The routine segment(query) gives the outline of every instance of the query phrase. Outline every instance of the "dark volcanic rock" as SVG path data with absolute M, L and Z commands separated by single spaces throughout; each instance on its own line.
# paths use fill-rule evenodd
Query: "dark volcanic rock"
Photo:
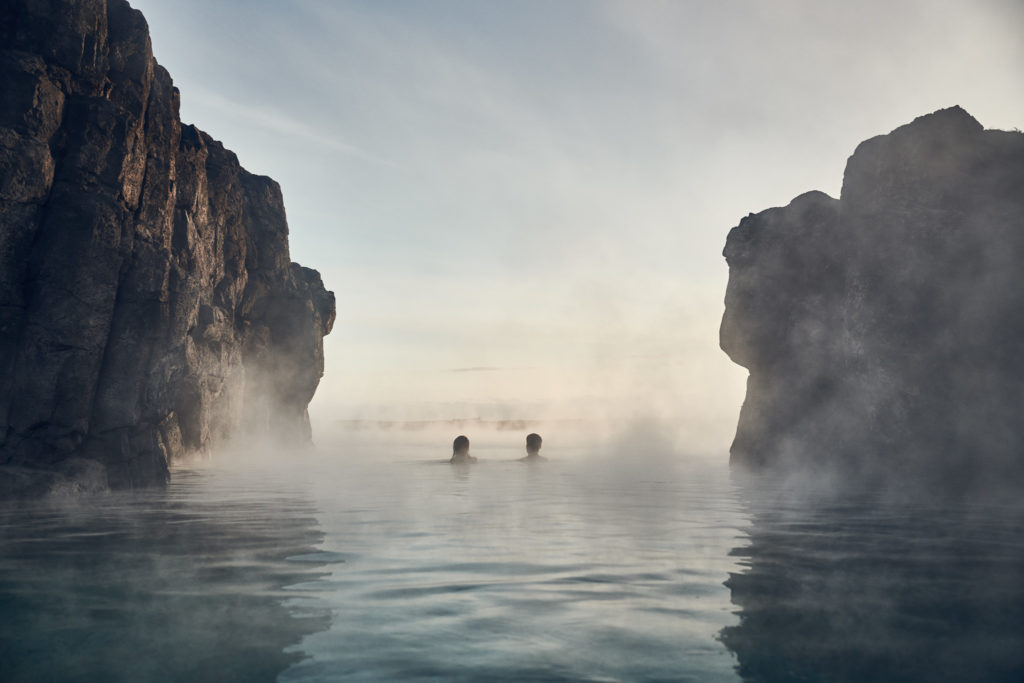
M 39 481 L 94 489 L 104 474 L 115 488 L 165 482 L 170 460 L 187 452 L 201 452 L 226 439 L 244 423 L 247 433 L 288 433 L 301 440 L 310 439 L 306 408 L 323 373 L 323 339 L 334 322 L 334 296 L 324 288 L 318 273 L 290 262 L 287 225 L 280 189 L 274 181 L 245 172 L 235 155 L 195 127 L 180 124 L 177 93 L 167 72 L 154 61 L 145 20 L 123 0 L 13 0 L 0 11 L 0 349 L 0 491 L 7 495 L 32 487 L 18 485 L 35 471 Z
M 818 193 L 803 194 L 787 206 L 748 216 L 730 232 L 724 253 L 731 269 L 720 343 L 733 360 L 749 369 L 748 389 L 731 455 L 733 462 L 751 465 L 790 464 L 804 469 L 822 466 L 845 475 L 888 476 L 895 472 L 929 482 L 966 487 L 979 478 L 1016 480 L 1024 470 L 1024 236 L 1024 133 L 987 130 L 961 108 L 955 107 L 924 116 L 888 134 L 863 142 L 848 161 L 840 200 Z

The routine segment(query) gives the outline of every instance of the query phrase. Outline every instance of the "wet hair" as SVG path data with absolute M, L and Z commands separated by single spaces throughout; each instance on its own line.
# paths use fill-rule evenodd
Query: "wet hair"
M 453 452 L 457 453 L 464 451 L 468 451 L 470 444 L 468 437 L 461 435 L 456 437 L 453 443 Z
M 533 451 L 539 451 L 541 447 L 542 443 L 542 437 L 538 434 L 532 433 L 526 436 L 526 446 L 528 450 Z

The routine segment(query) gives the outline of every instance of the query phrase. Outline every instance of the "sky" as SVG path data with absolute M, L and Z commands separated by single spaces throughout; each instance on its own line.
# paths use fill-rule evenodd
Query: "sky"
M 320 271 L 338 301 L 338 322 L 326 342 L 326 373 L 310 411 L 315 426 L 334 419 L 567 418 L 662 418 L 690 424 L 729 447 L 747 375 L 717 348 L 728 271 L 721 253 L 728 230 L 747 214 L 783 204 L 813 188 L 838 196 L 845 162 L 858 143 L 938 109 L 959 104 L 989 128 L 1024 128 L 1024 4 L 1018 0 L 715 1 L 595 0 L 131 0 L 150 23 L 154 52 L 181 90 L 181 117 L 224 142 L 250 171 L 274 177 L 282 186 L 290 226 L 292 259 Z

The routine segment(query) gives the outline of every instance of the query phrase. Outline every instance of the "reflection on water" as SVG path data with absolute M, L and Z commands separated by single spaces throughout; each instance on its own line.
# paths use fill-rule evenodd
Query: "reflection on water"
M 350 465 L 343 480 L 322 477 L 315 493 L 325 534 L 324 551 L 345 560 L 330 567 L 331 574 L 309 587 L 333 609 L 331 629 L 307 636 L 300 647 L 311 656 L 282 674 L 282 681 L 383 680 L 629 681 L 644 680 L 736 680 L 735 659 L 717 639 L 718 630 L 736 620 L 724 581 L 738 565 L 728 554 L 743 523 L 724 465 L 552 460 L 541 464 L 488 460 L 467 468 L 412 461 Z
M 548 463 L 518 463 L 521 445 L 503 450 L 473 441 L 480 464 L 453 468 L 421 442 L 401 447 L 363 444 L 255 461 L 177 472 L 169 490 L 99 497 L 74 504 L 44 503 L 0 507 L 0 681 L 267 681 L 490 680 L 523 681 L 869 681 L 1022 680 L 1024 671 L 1024 514 L 1001 506 L 937 508 L 886 503 L 800 503 L 768 481 L 733 481 L 723 458 L 699 460 L 665 451 L 651 453 L 571 451 L 551 438 Z
M 239 475 L 230 482 L 203 474 L 178 472 L 169 490 L 97 497 L 76 502 L 18 503 L 0 509 L 0 681 L 249 681 L 270 680 L 302 655 L 284 651 L 306 633 L 327 627 L 327 614 L 289 604 L 292 597 L 282 588 L 318 577 L 317 564 L 286 559 L 308 557 L 322 537 L 315 527 L 312 507 L 289 489 Z
M 748 542 L 733 552 L 745 561 L 746 571 L 734 573 L 729 580 L 733 600 L 740 609 L 739 624 L 723 629 L 722 641 L 738 655 L 742 677 L 752 681 L 1024 681 L 1024 507 L 960 505 L 946 507 L 876 501 L 836 502 L 802 502 L 764 478 L 745 481 L 745 498 L 753 519 Z

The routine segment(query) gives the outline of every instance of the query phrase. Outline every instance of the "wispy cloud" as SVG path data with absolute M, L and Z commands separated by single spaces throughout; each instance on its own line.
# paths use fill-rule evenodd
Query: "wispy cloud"
M 221 94 L 199 88 L 190 88 L 188 96 L 195 104 L 231 117 L 236 120 L 243 120 L 268 131 L 321 148 L 326 148 L 353 158 L 380 166 L 397 167 L 397 162 L 366 151 L 336 136 L 313 127 L 280 111 L 248 102 L 235 101 Z

